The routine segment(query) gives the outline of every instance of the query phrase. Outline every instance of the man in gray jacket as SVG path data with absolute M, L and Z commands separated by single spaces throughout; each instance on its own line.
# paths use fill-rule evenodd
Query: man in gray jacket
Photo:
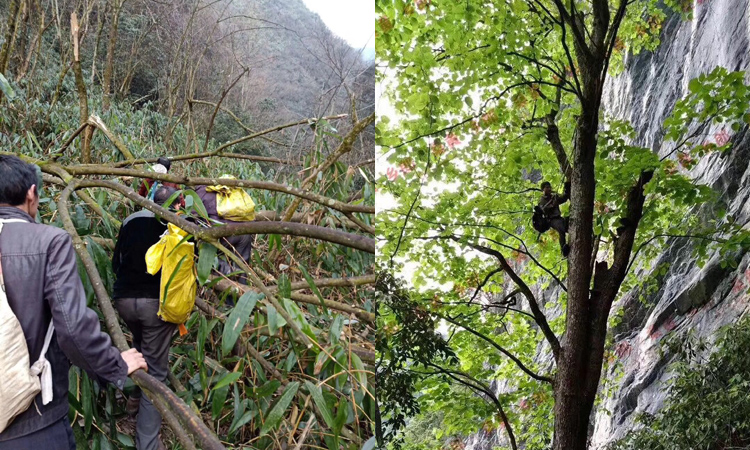
M 86 306 L 86 297 L 77 268 L 76 257 L 70 236 L 63 229 L 35 223 L 39 203 L 38 189 L 41 184 L 34 167 L 13 156 L 0 155 L 0 219 L 20 219 L 27 223 L 13 222 L 6 223 L 0 236 L 0 254 L 5 288 L 10 307 L 20 322 L 26 341 L 31 361 L 38 360 L 50 320 L 54 325 L 54 335 L 46 355 L 51 367 L 53 386 L 53 400 L 44 406 L 39 393 L 30 408 L 16 417 L 0 435 L 0 450 L 72 450 L 76 448 L 71 427 L 68 421 L 68 374 L 70 362 L 83 369 L 101 384 L 108 382 L 122 389 L 127 376 L 139 368 L 146 369 L 146 363 L 142 355 L 133 349 L 121 353 L 112 343 L 108 335 L 102 332 L 97 314 Z

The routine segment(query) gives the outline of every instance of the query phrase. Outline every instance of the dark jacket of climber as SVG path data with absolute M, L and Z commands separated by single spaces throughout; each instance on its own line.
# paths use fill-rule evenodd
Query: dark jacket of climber
M 543 211 L 545 216 L 548 218 L 550 227 L 554 229 L 558 232 L 560 245 L 563 256 L 567 257 L 570 248 L 566 241 L 566 233 L 568 229 L 567 219 L 562 217 L 559 206 L 569 200 L 570 194 L 570 182 L 566 182 L 563 194 L 562 195 L 552 191 L 551 184 L 547 181 L 543 181 L 540 187 L 543 193 L 538 203 L 538 207 Z

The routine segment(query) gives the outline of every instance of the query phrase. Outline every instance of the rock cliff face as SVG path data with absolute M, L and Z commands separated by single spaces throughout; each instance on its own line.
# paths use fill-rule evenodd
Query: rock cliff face
M 662 407 L 667 394 L 665 382 L 670 378 L 669 365 L 673 357 L 661 343 L 669 335 L 684 336 L 688 333 L 711 341 L 720 327 L 736 321 L 750 308 L 750 254 L 737 255 L 738 269 L 722 269 L 717 254 L 711 255 L 707 264 L 699 268 L 691 254 L 692 243 L 684 239 L 676 239 L 668 242 L 654 264 L 670 263 L 669 272 L 662 279 L 659 290 L 642 302 L 637 292 L 626 293 L 614 309 L 624 308 L 623 320 L 615 330 L 614 348 L 618 361 L 601 379 L 610 381 L 610 395 L 603 398 L 595 413 L 590 449 L 603 450 L 609 443 L 622 437 L 632 428 L 636 413 L 644 411 L 654 413 Z M 629 120 L 637 132 L 637 145 L 649 147 L 663 156 L 673 148 L 670 144 L 662 145 L 662 125 L 679 99 L 687 94 L 688 81 L 721 65 L 730 71 L 750 71 L 750 0 L 695 0 L 693 20 L 687 21 L 675 14 L 664 21 L 660 46 L 655 52 L 626 57 L 624 73 L 609 80 L 604 96 L 605 111 L 610 116 Z M 701 129 L 706 141 L 713 142 L 726 131 L 734 147 L 729 154 L 707 156 L 689 174 L 699 182 L 713 187 L 729 212 L 740 223 L 750 223 L 750 133 L 746 127 L 735 133 L 727 126 Z M 503 431 L 492 433 L 479 433 L 466 440 L 466 450 L 490 450 L 505 439 Z M 552 364 L 549 355 L 539 355 L 538 362 Z M 548 314 L 555 316 L 560 311 L 548 310 Z M 710 212 L 698 210 L 695 214 L 706 215 Z M 503 387 L 494 385 L 499 392 Z
M 670 262 L 670 269 L 657 292 L 649 296 L 645 306 L 634 293 L 626 294 L 618 306 L 624 308 L 624 320 L 615 331 L 615 350 L 623 373 L 615 384 L 614 394 L 603 401 L 596 414 L 591 449 L 602 449 L 609 442 L 622 437 L 632 426 L 635 413 L 643 411 L 654 412 L 660 409 L 666 396 L 665 382 L 670 376 L 668 366 L 672 357 L 660 343 L 668 334 L 685 335 L 689 332 L 697 337 L 711 340 L 719 328 L 738 319 L 750 306 L 750 300 L 746 293 L 750 285 L 750 255 L 736 255 L 740 265 L 734 270 L 720 268 L 718 255 L 712 255 L 708 263 L 700 269 L 691 256 L 691 243 L 682 239 L 669 242 L 655 264 Z M 688 22 L 675 15 L 664 22 L 659 50 L 628 59 L 624 73 L 610 81 L 604 100 L 607 113 L 630 121 L 636 130 L 639 144 L 664 154 L 671 149 L 671 145 L 658 146 L 661 141 L 661 126 L 676 102 L 686 94 L 688 81 L 721 65 L 730 71 L 750 70 L 750 0 L 698 0 L 694 6 L 694 19 Z M 731 154 L 707 156 L 690 174 L 700 182 L 712 186 L 726 205 L 728 213 L 742 223 L 750 221 L 750 134 L 746 127 L 737 133 L 719 126 L 701 130 L 707 142 L 713 142 L 725 132 L 729 134 L 733 147 Z M 614 370 L 602 376 L 615 378 Z M 697 210 L 695 214 L 708 214 Z

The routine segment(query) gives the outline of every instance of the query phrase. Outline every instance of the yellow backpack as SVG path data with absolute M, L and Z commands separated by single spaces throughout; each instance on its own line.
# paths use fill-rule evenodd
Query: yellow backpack
M 193 308 L 197 289 L 194 258 L 194 243 L 182 240 L 189 233 L 170 223 L 167 231 L 156 244 L 150 247 L 145 256 L 148 274 L 155 275 L 161 268 L 160 304 L 158 315 L 166 322 L 182 324 L 187 320 Z
M 255 217 L 255 204 L 251 197 L 243 188 L 220 185 L 206 186 L 206 192 L 216 192 L 217 196 L 216 204 L 217 206 L 217 214 L 222 218 L 229 220 L 241 222 L 244 221 L 253 221 Z M 221 178 L 236 179 L 236 177 L 229 175 L 222 175 Z

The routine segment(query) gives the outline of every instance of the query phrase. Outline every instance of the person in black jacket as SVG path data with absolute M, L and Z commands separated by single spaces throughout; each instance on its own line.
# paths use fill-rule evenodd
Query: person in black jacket
M 555 192 L 552 192 L 551 185 L 548 181 L 543 181 L 540 187 L 543 193 L 538 203 L 538 207 L 541 208 L 548 220 L 551 228 L 555 229 L 558 233 L 561 251 L 563 256 L 567 257 L 571 248 L 566 242 L 566 235 L 568 228 L 566 219 L 562 217 L 559 206 L 568 201 L 570 194 L 570 183 L 566 181 L 564 193 L 561 195 Z
M 38 449 L 43 450 L 75 450 L 76 445 L 68 418 L 68 375 L 71 362 L 84 370 L 102 385 L 108 382 L 122 389 L 127 376 L 139 368 L 147 369 L 143 356 L 134 349 L 121 353 L 112 343 L 108 335 L 102 332 L 97 314 L 86 306 L 86 296 L 77 268 L 76 257 L 71 238 L 63 229 L 35 223 L 39 204 L 38 190 L 41 185 L 34 166 L 24 162 L 17 157 L 0 155 L 0 219 L 23 221 L 5 223 L 0 234 L 0 251 L 5 290 L 10 307 L 20 323 L 27 345 L 31 362 L 39 358 L 50 321 L 54 324 L 53 338 L 45 356 L 51 365 L 53 399 L 44 406 L 40 393 L 34 400 L 34 405 L 14 418 L 13 422 L 0 434 L 0 450 Z
M 145 257 L 149 248 L 160 240 L 161 235 L 167 230 L 167 224 L 161 221 L 151 212 L 145 209 L 129 216 L 123 221 L 114 250 L 112 265 L 116 278 L 113 295 L 116 309 L 131 331 L 135 348 L 142 352 L 149 367 L 149 373 L 157 379 L 163 382 L 167 377 L 169 369 L 168 362 L 171 338 L 177 328 L 176 324 L 166 322 L 157 316 L 159 305 L 161 272 L 151 276 L 147 271 Z M 165 448 L 160 440 L 161 415 L 149 399 L 137 388 L 128 400 L 126 407 L 129 414 L 133 415 L 137 413 L 136 434 L 136 445 L 138 450 L 148 450 Z M 160 185 L 156 189 L 153 201 L 161 206 L 176 190 L 168 186 Z

